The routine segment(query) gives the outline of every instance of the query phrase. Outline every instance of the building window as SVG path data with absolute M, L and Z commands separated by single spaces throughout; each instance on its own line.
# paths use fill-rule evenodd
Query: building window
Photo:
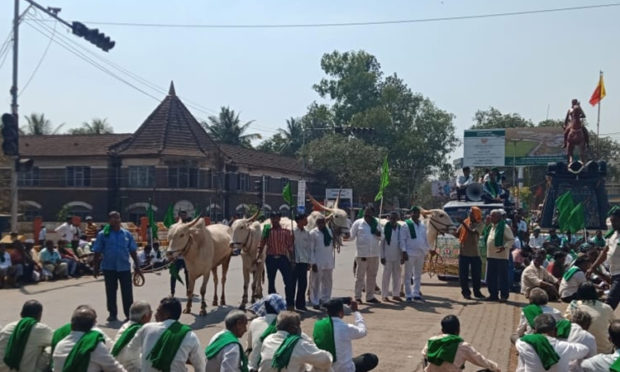
M 18 186 L 39 186 L 39 167 L 33 167 L 26 171 L 22 171 L 18 172 Z
M 178 167 L 172 167 L 168 169 L 169 187 L 174 188 L 198 188 L 198 168 Z
M 79 187 L 86 186 L 90 186 L 90 167 L 76 166 L 70 166 L 66 168 L 66 186 L 74 186 Z
M 248 174 L 243 173 L 239 173 L 238 175 L 237 173 L 237 190 L 240 191 L 249 191 L 250 189 L 250 178 Z
M 129 187 L 142 187 L 142 188 L 154 186 L 154 174 L 155 168 L 152 166 L 129 166 Z

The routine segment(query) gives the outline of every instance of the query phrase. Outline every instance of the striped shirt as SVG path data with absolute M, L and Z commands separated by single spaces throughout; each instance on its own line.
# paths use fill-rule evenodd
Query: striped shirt
M 293 239 L 291 231 L 280 227 L 274 227 L 270 230 L 269 235 L 265 241 L 264 240 L 264 245 L 267 245 L 267 255 L 286 255 L 293 252 Z

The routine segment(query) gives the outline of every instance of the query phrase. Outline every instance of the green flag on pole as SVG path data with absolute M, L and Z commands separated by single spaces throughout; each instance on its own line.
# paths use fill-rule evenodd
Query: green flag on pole
M 282 191 L 282 196 L 285 202 L 290 206 L 294 205 L 293 204 L 293 197 L 290 182 L 287 182 Z
M 174 209 L 172 204 L 170 204 L 166 212 L 163 223 L 166 227 L 166 228 L 170 228 L 175 222 L 174 215 Z
M 153 239 L 157 239 L 158 228 L 154 217 L 154 212 L 152 208 L 152 205 L 149 201 L 149 205 L 147 210 L 147 214 L 149 226 L 151 229 Z
M 583 203 L 578 203 L 571 211 L 569 215 L 567 226 L 567 230 L 571 231 L 573 234 L 585 228 L 585 212 L 584 208 Z
M 389 167 L 388 165 L 387 154 L 384 158 L 384 159 L 381 171 L 381 178 L 379 190 L 375 198 L 375 201 L 380 201 L 383 197 L 383 193 L 385 189 L 389 184 Z
M 195 209 L 193 218 L 195 219 L 199 217 L 201 217 L 202 213 L 201 214 L 201 209 L 199 206 Z
M 568 224 L 571 212 L 575 207 L 575 205 L 571 193 L 568 191 L 560 195 L 556 200 L 555 207 L 557 211 L 557 219 L 560 231 L 566 231 L 567 224 Z

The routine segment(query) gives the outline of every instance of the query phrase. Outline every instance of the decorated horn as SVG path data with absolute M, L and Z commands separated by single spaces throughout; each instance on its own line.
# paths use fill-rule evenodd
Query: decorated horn
M 337 209 L 339 204 L 341 194 L 341 190 L 339 189 L 337 198 L 336 199 L 333 206 L 334 209 Z
M 309 193 L 305 194 L 307 195 L 311 202 L 315 207 L 325 211 L 332 212 L 332 211 L 330 208 L 326 207 L 320 203 L 315 199 Z
M 253 215 L 249 218 L 249 222 L 254 222 L 258 217 L 260 213 L 260 210 L 257 210 L 254 215 Z

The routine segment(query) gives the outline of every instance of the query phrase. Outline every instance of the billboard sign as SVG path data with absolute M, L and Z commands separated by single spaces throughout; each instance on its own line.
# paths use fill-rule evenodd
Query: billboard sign
M 340 199 L 347 199 L 352 200 L 353 198 L 352 188 L 345 188 L 341 189 L 335 188 L 326 188 L 325 200 L 333 200 L 337 199 L 337 198 L 340 193 Z
M 505 165 L 508 166 L 546 165 L 550 162 L 556 162 L 565 160 L 566 156 L 562 148 L 564 132 L 562 128 L 556 127 L 538 127 L 534 128 L 507 128 L 505 138 Z
M 490 129 L 488 130 L 466 130 L 464 134 L 464 153 L 463 166 L 483 166 L 492 167 L 497 166 L 499 167 L 504 166 L 505 158 L 505 129 Z

